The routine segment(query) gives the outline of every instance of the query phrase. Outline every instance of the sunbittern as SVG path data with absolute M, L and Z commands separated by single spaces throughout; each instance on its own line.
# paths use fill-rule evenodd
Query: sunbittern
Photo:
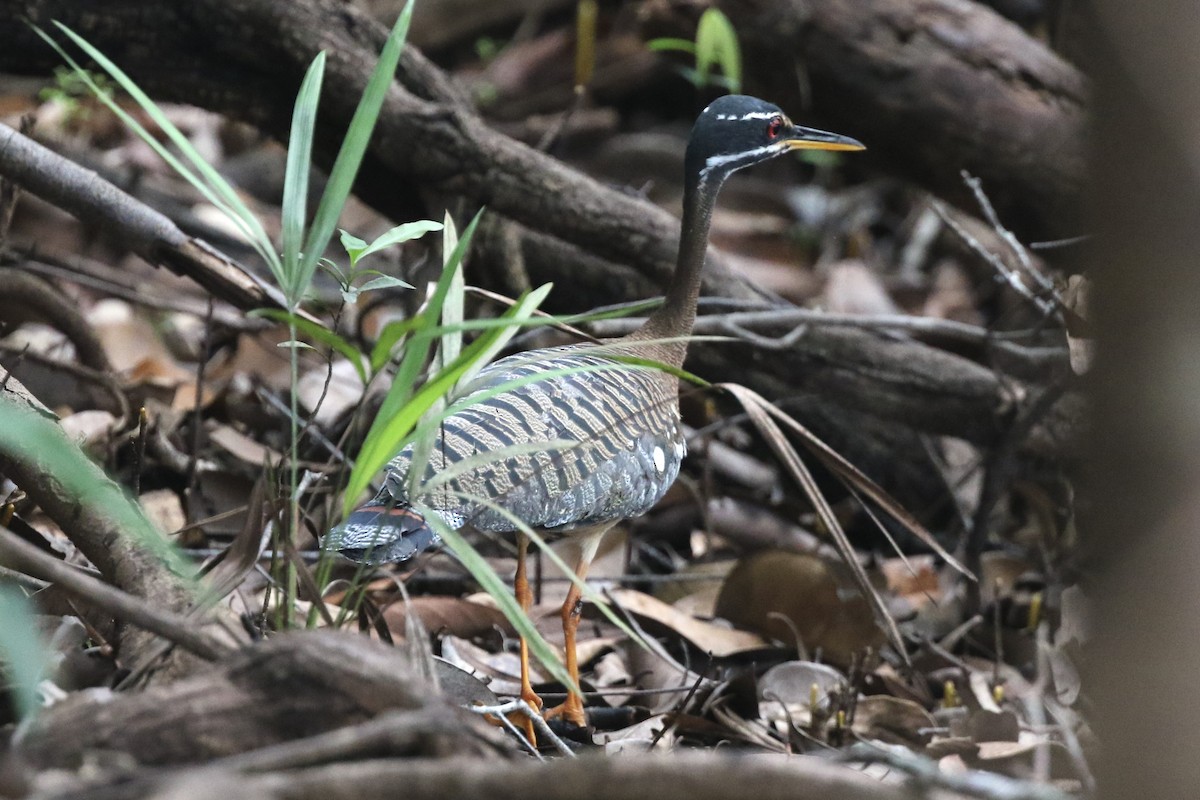
M 468 524 L 482 530 L 516 534 L 518 557 L 515 594 L 524 610 L 533 599 L 525 568 L 528 539 L 496 505 L 538 530 L 578 538 L 581 552 L 575 572 L 583 580 L 603 536 L 616 522 L 645 513 L 662 497 L 677 476 L 686 449 L 679 418 L 677 377 L 660 369 L 630 365 L 630 360 L 682 366 L 695 317 L 712 211 L 720 187 L 732 172 L 796 149 L 859 150 L 864 146 L 849 137 L 794 125 L 777 106 L 749 96 L 733 95 L 714 100 L 698 117 L 687 145 L 682 226 L 677 265 L 662 306 L 634 333 L 605 344 L 549 348 L 503 358 L 481 372 L 466 392 L 479 392 L 538 373 L 551 374 L 471 405 L 444 420 L 424 471 L 425 479 L 472 456 L 477 463 L 419 499 L 455 530 Z M 383 490 L 331 534 L 332 544 L 350 559 L 377 563 L 405 561 L 441 541 L 411 506 L 405 487 L 414 450 L 409 446 L 388 465 Z M 578 686 L 575 638 L 580 613 L 580 590 L 573 584 L 562 610 L 567 670 Z M 581 696 L 571 692 L 564 704 L 548 712 L 581 726 L 586 723 Z M 541 704 L 529 681 L 527 645 L 521 641 L 522 697 L 539 709 Z M 497 453 L 495 460 L 476 458 L 481 453 Z M 526 447 L 545 442 L 545 451 Z

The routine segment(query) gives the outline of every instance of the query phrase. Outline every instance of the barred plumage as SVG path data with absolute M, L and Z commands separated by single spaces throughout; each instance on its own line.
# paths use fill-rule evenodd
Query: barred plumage
M 705 108 L 692 130 L 685 159 L 684 209 L 678 261 L 663 304 L 638 331 L 612 344 L 548 349 L 503 359 L 480 373 L 471 389 L 479 402 L 446 418 L 414 493 L 454 528 L 467 525 L 498 532 L 518 530 L 511 519 L 488 504 L 494 504 L 532 527 L 551 532 L 573 532 L 582 540 L 576 573 L 582 579 L 604 533 L 618 520 L 642 514 L 661 498 L 677 476 L 685 448 L 679 420 L 676 380 L 667 372 L 620 361 L 617 353 L 680 368 L 695 315 L 713 203 L 723 182 L 733 171 L 795 149 L 858 150 L 863 145 L 847 137 L 793 125 L 778 107 L 752 97 L 726 95 Z M 389 464 L 382 492 L 329 535 L 327 543 L 355 560 L 405 561 L 438 541 L 426 522 L 406 505 L 414 452 L 408 448 Z M 578 682 L 574 643 L 580 593 L 573 585 L 562 610 L 568 673 Z M 526 611 L 533 599 L 525 572 L 526 535 L 518 532 L 515 592 Z M 581 697 L 572 691 L 564 705 L 552 711 L 579 725 L 585 722 Z M 541 704 L 529 681 L 528 651 L 522 639 L 522 698 L 538 709 Z M 508 382 L 536 375 L 546 378 L 488 396 L 482 394 Z M 558 375 L 553 371 L 581 367 L 589 371 Z M 526 735 L 533 739 L 533 724 L 525 720 Z
M 393 523 L 409 521 L 384 512 L 418 500 L 436 511 L 453 529 L 467 525 L 499 533 L 517 530 L 511 519 L 479 499 L 494 503 L 532 527 L 555 533 L 596 526 L 640 515 L 656 503 L 675 480 L 686 449 L 679 420 L 676 379 L 658 368 L 622 362 L 620 349 L 584 345 L 548 349 L 507 357 L 485 368 L 465 390 L 461 410 L 448 417 L 440 427 L 414 498 L 407 490 L 414 449 L 410 445 L 389 463 L 384 486 L 376 498 L 339 530 L 339 548 L 373 563 L 404 560 L 420 551 L 409 546 L 413 529 L 397 530 Z M 536 379 L 481 400 L 486 391 L 530 378 Z M 437 477 L 461 464 L 467 468 L 444 481 Z M 524 445 L 545 445 L 531 452 Z M 389 541 L 389 530 L 401 535 Z

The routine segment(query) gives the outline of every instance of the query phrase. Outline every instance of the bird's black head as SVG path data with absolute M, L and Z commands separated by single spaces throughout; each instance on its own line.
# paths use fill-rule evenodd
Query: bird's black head
M 795 149 L 860 150 L 865 147 L 856 140 L 842 135 L 794 125 L 778 106 L 751 96 L 729 95 L 715 100 L 699 116 L 693 128 L 687 149 L 686 168 L 688 178 L 702 184 L 717 184 L 734 171 Z

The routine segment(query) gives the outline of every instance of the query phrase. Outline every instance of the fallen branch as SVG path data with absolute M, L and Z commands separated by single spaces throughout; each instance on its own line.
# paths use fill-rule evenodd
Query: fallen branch
M 0 125 L 0 174 L 25 190 L 66 211 L 87 225 L 104 230 L 149 262 L 191 278 L 218 297 L 244 309 L 283 305 L 278 292 L 259 281 L 228 258 L 202 241 L 188 236 L 165 216 L 143 204 L 92 172 L 63 157 L 7 126 Z
M 159 535 L 123 491 L 69 441 L 54 416 L 7 371 L 0 369 L 0 472 L 23 489 L 30 499 L 49 516 L 109 582 L 125 592 L 151 602 L 155 607 L 180 612 L 189 606 L 192 594 L 159 557 L 134 538 L 133 528 L 141 529 L 147 537 Z M 158 637 L 135 628 L 120 636 L 120 655 L 131 662 L 158 647 Z M 70 472 L 62 470 L 61 457 L 70 451 L 79 454 Z M 37 447 L 28 446 L 36 439 Z
M 115 752 L 140 765 L 192 764 L 227 757 L 231 766 L 252 770 L 336 757 L 356 751 L 354 741 L 363 742 L 362 755 L 438 755 L 456 752 L 478 756 L 488 752 L 468 720 L 440 702 L 416 676 L 403 652 L 358 635 L 327 632 L 282 634 L 236 652 L 205 673 L 135 693 L 79 693 L 46 710 L 20 739 L 19 755 L 34 768 L 76 768 L 96 750 Z M 298 743 L 308 737 L 322 736 L 388 712 L 411 715 L 412 728 L 393 716 L 341 738 L 335 737 Z M 445 725 L 438 717 L 456 721 Z
M 25 542 L 8 530 L 0 529 L 0 564 L 25 575 L 55 584 L 69 594 L 84 600 L 121 621 L 133 624 L 179 645 L 205 659 L 214 660 L 228 652 L 228 648 L 197 629 L 196 623 L 180 615 L 154 607 L 145 601 L 114 588 L 78 569 L 71 566 Z

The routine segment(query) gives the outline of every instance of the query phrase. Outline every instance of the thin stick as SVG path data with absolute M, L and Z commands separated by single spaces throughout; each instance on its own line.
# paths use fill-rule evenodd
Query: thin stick
M 39 550 L 6 529 L 0 529 L 0 561 L 10 568 L 42 580 L 57 584 L 65 591 L 91 603 L 119 619 L 154 633 L 207 660 L 217 660 L 229 652 L 229 648 L 194 628 L 192 623 L 184 617 L 155 607 L 80 571 Z

